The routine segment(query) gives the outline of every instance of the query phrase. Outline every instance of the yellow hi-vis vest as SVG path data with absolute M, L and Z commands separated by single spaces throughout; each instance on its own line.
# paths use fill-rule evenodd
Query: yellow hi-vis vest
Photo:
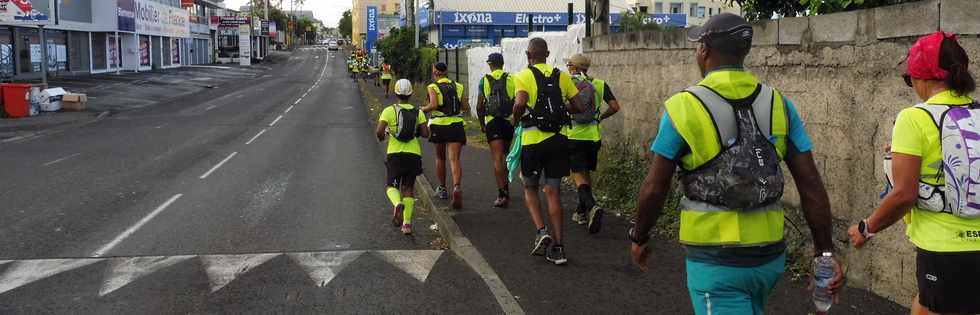
M 757 246 L 775 243 L 783 240 L 784 211 L 778 201 L 755 209 L 731 209 L 721 205 L 714 205 L 685 198 L 681 202 L 680 242 L 687 245 L 714 246 Z M 665 104 L 665 108 L 675 128 L 688 145 L 690 152 L 680 158 L 681 171 L 694 172 L 716 157 L 729 147 L 738 134 L 734 112 L 731 103 L 706 86 L 695 86 L 669 99 Z M 789 120 L 782 96 L 774 89 L 760 85 L 758 95 L 751 107 L 760 133 L 772 141 L 779 160 L 786 156 Z

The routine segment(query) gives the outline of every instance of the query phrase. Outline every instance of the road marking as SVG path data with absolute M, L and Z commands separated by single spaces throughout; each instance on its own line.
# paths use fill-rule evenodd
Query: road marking
M 43 164 L 43 166 L 48 166 L 62 162 L 69 159 L 80 155 L 82 153 L 76 153 L 68 156 L 57 159 Z
M 103 259 L 44 259 L 40 260 L 31 260 L 19 261 L 10 266 L 0 279 L 0 294 L 22 286 L 63 272 L 92 264 L 100 261 Z
M 277 253 L 271 253 L 267 254 L 241 255 L 214 255 L 200 256 L 205 267 L 205 270 L 210 281 L 211 293 L 216 292 L 242 274 L 280 255 Z
M 304 253 L 296 253 L 288 254 L 289 257 L 303 268 L 318 287 L 324 287 L 342 271 L 347 266 L 362 255 L 365 251 L 344 251 L 340 252 Z
M 285 111 L 285 113 L 287 113 L 291 111 L 294 107 L 294 105 L 292 105 L 288 107 Z
M 283 118 L 283 115 L 279 115 L 274 121 L 269 124 L 269 127 L 271 127 L 273 126 Z
M 419 281 L 424 283 L 434 265 L 442 254 L 442 250 L 388 250 L 384 251 L 375 251 L 381 258 L 390 264 L 407 273 Z
M 248 145 L 250 144 L 254 141 L 260 136 L 265 133 L 267 129 L 263 129 L 254 136 L 244 144 Z
M 125 286 L 140 278 L 194 257 L 193 255 L 187 255 L 183 256 L 172 256 L 168 257 L 164 256 L 138 257 L 110 259 L 110 266 L 107 275 L 109 278 L 104 280 L 101 288 L 99 292 L 99 296 L 104 296 Z
M 119 235 L 109 243 L 97 250 L 91 255 L 94 257 L 100 257 L 116 246 L 122 241 L 132 235 L 136 231 L 180 198 L 182 197 L 182 194 L 176 194 L 158 207 L 145 217 Z
M 233 152 L 227 157 L 221 161 L 205 173 L 198 178 L 203 179 L 205 179 L 211 174 L 227 162 L 237 154 L 237 152 Z
M 207 106 L 206 111 L 209 111 L 217 107 L 215 106 L 217 105 L 212 105 L 208 107 Z
M 303 98 L 302 97 L 298 99 L 294 102 L 293 106 L 294 105 L 296 105 L 301 102 Z
M 154 129 L 160 129 L 166 125 L 168 124 L 164 124 L 154 127 Z

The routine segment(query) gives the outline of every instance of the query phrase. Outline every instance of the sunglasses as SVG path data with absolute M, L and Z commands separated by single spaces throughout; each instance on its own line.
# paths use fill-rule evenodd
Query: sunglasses
M 912 83 L 912 79 L 910 75 L 908 74 L 903 74 L 902 77 L 905 83 L 908 87 L 913 87 Z

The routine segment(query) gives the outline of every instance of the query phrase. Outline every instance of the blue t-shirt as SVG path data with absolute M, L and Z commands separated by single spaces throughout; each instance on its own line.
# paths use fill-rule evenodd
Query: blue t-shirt
M 651 147 L 651 151 L 668 159 L 673 160 L 677 160 L 679 154 L 687 145 L 683 138 L 675 128 L 668 115 L 665 111 L 661 119 L 658 133 Z M 812 143 L 793 103 L 784 96 L 784 102 L 787 106 L 789 117 L 789 130 L 788 135 L 790 147 L 798 152 L 808 152 L 812 150 Z M 770 141 L 775 143 L 775 139 L 771 138 Z

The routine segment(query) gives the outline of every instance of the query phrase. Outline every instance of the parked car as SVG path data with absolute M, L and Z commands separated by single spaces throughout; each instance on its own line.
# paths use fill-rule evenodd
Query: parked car
M 339 50 L 339 46 L 338 41 L 330 41 L 328 44 L 328 50 L 331 51 L 335 51 Z

